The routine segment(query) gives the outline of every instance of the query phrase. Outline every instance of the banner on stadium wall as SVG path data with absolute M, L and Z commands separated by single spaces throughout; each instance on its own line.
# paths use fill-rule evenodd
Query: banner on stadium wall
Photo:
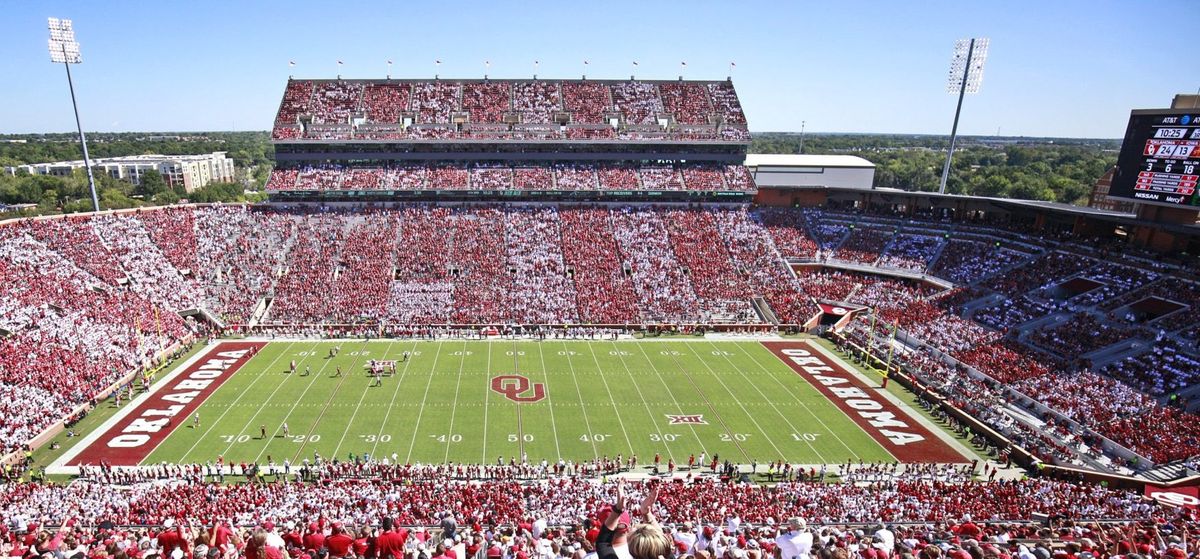
M 823 314 L 828 314 L 842 316 L 849 314 L 854 310 L 846 307 L 820 303 L 819 306 Z
M 1144 491 L 1144 495 L 1151 498 L 1164 505 L 1176 507 L 1183 507 L 1195 510 L 1200 510 L 1200 486 L 1190 486 L 1167 488 L 1146 484 Z

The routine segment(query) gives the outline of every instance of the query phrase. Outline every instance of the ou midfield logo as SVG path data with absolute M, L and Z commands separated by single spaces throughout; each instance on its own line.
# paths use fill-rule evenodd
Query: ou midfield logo
M 1181 507 L 1200 508 L 1200 499 L 1195 496 L 1177 492 L 1165 491 L 1154 491 L 1149 494 L 1150 497 L 1162 504 L 1177 507 Z
M 512 374 L 499 376 L 491 378 L 491 389 L 503 395 L 508 399 L 520 403 L 527 403 L 540 401 L 546 397 L 545 385 L 541 383 L 533 383 L 525 376 Z M 524 394 L 532 389 L 532 394 Z

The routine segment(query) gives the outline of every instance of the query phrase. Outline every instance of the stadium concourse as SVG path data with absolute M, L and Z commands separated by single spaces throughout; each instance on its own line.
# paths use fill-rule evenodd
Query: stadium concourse
M 0 223 L 0 443 L 9 454 L 0 502 L 2 552 L 21 557 L 358 557 L 585 558 L 616 536 L 618 549 L 641 512 L 665 524 L 669 540 L 654 555 L 628 548 L 636 558 L 999 558 L 1196 557 L 1198 536 L 1195 487 L 1157 487 L 1184 476 L 1200 457 L 1200 426 L 1189 398 L 1200 381 L 1200 292 L 1195 269 L 1103 239 L 1048 234 L 1023 220 L 865 211 L 832 203 L 806 208 L 753 205 L 757 187 L 742 165 L 750 133 L 731 82 L 563 80 L 289 80 L 274 123 L 277 158 L 266 205 L 179 206 Z M 68 483 L 56 483 L 32 466 L 32 448 L 58 438 L 107 398 L 128 400 L 187 348 L 225 337 L 592 338 L 616 334 L 703 334 L 714 330 L 771 337 L 811 330 L 823 332 L 853 361 L 885 367 L 938 420 L 986 456 L 985 464 L 789 464 L 767 455 L 751 468 L 770 472 L 768 486 L 741 479 L 747 463 L 679 464 L 664 483 L 648 478 L 649 468 L 618 457 L 549 463 L 516 458 L 501 464 L 412 464 L 364 456 L 307 460 L 280 471 L 263 462 L 163 464 L 130 469 L 91 464 Z

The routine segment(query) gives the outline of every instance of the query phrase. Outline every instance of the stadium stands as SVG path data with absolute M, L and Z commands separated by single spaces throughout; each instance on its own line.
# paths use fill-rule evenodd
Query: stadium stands
M 745 117 L 732 85 L 727 82 L 577 81 L 469 80 L 465 81 L 387 80 L 290 80 L 281 102 L 272 136 L 275 141 L 320 140 L 509 139 L 532 141 L 602 139 L 620 138 L 627 141 L 650 141 L 749 142 Z M 465 117 L 462 128 L 455 126 L 458 115 Z M 612 117 L 620 129 L 613 129 Z
M 747 201 L 758 189 L 745 166 L 730 163 L 750 139 L 745 117 L 731 82 L 539 80 L 289 80 L 271 134 L 282 157 L 266 188 L 279 205 L 151 208 L 139 212 L 6 223 L 0 231 L 0 447 L 12 452 L 55 423 L 72 420 L 106 390 L 148 368 L 166 351 L 206 335 L 212 315 L 230 332 L 294 335 L 409 333 L 423 328 L 475 333 L 484 325 L 513 329 L 520 325 L 748 330 L 790 329 L 820 318 L 815 300 L 865 306 L 844 332 L 856 344 L 895 355 L 897 365 L 932 390 L 917 395 L 932 411 L 940 398 L 1045 462 L 1127 473 L 1200 455 L 1200 423 L 1177 396 L 1199 382 L 1200 291 L 1188 269 L 1150 268 L 1099 256 L 1091 240 L 1031 236 L 1027 226 L 968 223 L 913 215 L 696 202 Z M 572 524 L 596 516 L 613 489 L 592 478 L 620 471 L 621 458 L 500 465 L 400 464 L 397 458 L 315 459 L 287 465 L 311 483 L 219 485 L 212 465 L 152 466 L 134 473 L 95 467 L 70 486 L 10 485 L 0 495 L 2 525 L 58 522 L 209 525 L 219 518 L 245 528 L 325 517 L 314 531 L 333 533 L 333 520 L 363 527 L 387 516 L 403 524 L 460 525 L 463 542 L 497 537 L 483 526 L 507 529 L 502 556 L 477 547 L 470 557 L 584 557 L 588 539 L 571 532 L 541 538 L 528 523 Z M 938 523 L 928 528 L 896 528 L 921 559 L 936 559 L 922 544 L 953 539 L 935 533 L 964 518 L 1027 521 L 1046 511 L 1077 518 L 1170 516 L 1139 493 L 1043 479 L 978 483 L 960 466 L 845 465 L 838 484 L 788 465 L 773 489 L 690 475 L 663 486 L 655 511 L 666 521 L 727 525 L 729 536 L 682 537 L 688 549 L 727 559 L 763 558 L 786 517 L 803 516 L 815 523 Z M 291 205 L 292 192 L 336 202 L 362 194 L 366 204 Z M 989 535 L 1044 535 L 1035 529 L 988 524 Z M 844 526 L 829 537 L 866 545 L 866 537 Z M 115 535 L 81 529 L 75 536 L 95 545 Z M 268 553 L 258 546 L 251 552 L 226 548 L 224 559 Z M 954 559 L 1003 557 L 979 548 Z M 863 559 L 894 557 L 860 546 Z M 822 557 L 839 558 L 832 539 Z M 616 198 L 617 204 L 565 202 Z M 1001 462 L 1012 448 L 993 449 Z
M 1196 384 L 1200 361 L 1186 339 L 1163 329 L 1156 335 L 1099 312 L 1120 309 L 1184 285 L 1125 270 L 1117 264 L 1071 263 L 1065 252 L 1052 252 L 1000 279 L 977 272 L 981 256 L 933 266 L 951 277 L 977 277 L 983 285 L 939 295 L 929 286 L 866 274 L 815 269 L 791 275 L 783 257 L 815 257 L 818 245 L 808 230 L 849 231 L 844 217 L 790 209 L 730 207 L 682 208 L 538 205 L 527 207 L 481 205 L 454 207 L 418 204 L 387 210 L 344 212 L 291 211 L 225 206 L 147 210 L 131 214 L 16 222 L 0 229 L 0 249 L 11 255 L 0 268 L 7 287 L 0 314 L 7 371 L 28 370 L 26 377 L 6 376 L 3 391 L 39 398 L 62 416 L 195 329 L 176 312 L 202 306 L 234 328 L 319 324 L 576 323 L 619 324 L 656 322 L 765 323 L 754 306 L 759 297 L 783 323 L 804 322 L 814 313 L 811 298 L 861 304 L 875 309 L 881 324 L 894 324 L 998 381 L 1154 461 L 1183 458 L 1200 452 L 1187 430 L 1194 417 L 1152 400 Z M 550 182 L 577 184 L 639 180 L 634 168 L 557 165 L 553 167 L 395 167 L 380 182 L 488 183 L 532 188 Z M 1014 339 L 1024 326 L 1066 305 L 1054 285 L 1081 273 L 1114 288 L 1107 297 L 1070 297 L 1071 309 L 1093 305 L 1097 312 L 1074 311 L 1069 321 L 1028 330 L 1028 342 L 1060 355 L 1052 359 Z M 10 450 L 56 420 L 40 406 L 8 414 L 4 443 Z M 1135 338 L 1153 346 L 1090 370 L 1073 372 L 1078 356 Z M 379 184 L 368 172 L 312 169 L 272 179 L 363 185 Z M 1177 449 L 1167 451 L 1141 427 L 1152 421 L 1178 427 Z M 1008 337 L 961 318 L 962 305 L 989 293 L 1001 298 L 975 312 L 975 321 L 1010 332 Z M 860 232 L 848 251 L 871 255 L 888 243 L 867 243 Z M 1049 452 L 1060 452 L 1044 434 L 1025 439 Z M 49 375 L 64 369 L 73 371 L 68 383 Z
M 35 557 L 57 547 L 75 553 L 135 550 L 149 557 L 192 553 L 215 557 L 269 556 L 273 554 L 337 556 L 342 545 L 364 555 L 393 545 L 402 555 L 428 553 L 456 546 L 470 554 L 531 555 L 546 549 L 547 556 L 582 557 L 591 549 L 596 526 L 613 498 L 614 486 L 576 477 L 556 477 L 533 484 L 510 480 L 477 482 L 449 481 L 455 470 L 447 468 L 412 474 L 439 475 L 440 481 L 393 482 L 410 478 L 409 467 L 324 464 L 307 468 L 320 483 L 277 483 L 224 486 L 192 481 L 204 467 L 163 471 L 157 483 L 121 483 L 123 475 L 98 472 L 96 478 L 111 478 L 113 483 L 83 481 L 66 486 L 33 484 L 13 486 L 1 496 L 5 524 L 13 526 L 5 541 Z M 658 484 L 653 513 L 667 528 L 681 553 L 715 557 L 763 557 L 788 536 L 785 518 L 800 518 L 798 532 L 812 531 L 817 550 L 838 550 L 843 557 L 874 557 L 874 549 L 941 557 L 925 550 L 946 548 L 954 557 L 1019 552 L 1036 557 L 1056 549 L 1100 557 L 1122 548 L 1175 559 L 1165 537 L 1191 542 L 1196 529 L 1183 512 L 1143 500 L 1138 493 L 1090 484 L 1045 480 L 969 483 L 940 481 L 953 473 L 926 468 L 899 475 L 879 467 L 861 469 L 859 475 L 889 479 L 873 483 L 830 483 L 791 481 L 769 487 L 704 480 Z M 1160 518 L 1164 533 L 1088 521 L 1100 518 Z M 1070 524 L 1058 531 L 1030 521 L 1043 510 L 1053 510 Z M 645 481 L 624 483 L 630 500 L 636 502 L 651 490 Z
M 738 167 L 700 163 L 687 164 L 634 166 L 619 164 L 581 164 L 542 166 L 530 164 L 516 165 L 409 165 L 381 168 L 348 168 L 326 167 L 290 171 L 274 170 L 267 186 L 268 192 L 360 190 L 467 190 L 490 191 L 507 190 L 536 191 L 540 190 L 581 191 L 651 191 L 696 192 L 728 191 L 753 192 L 755 188 L 753 181 L 739 174 Z

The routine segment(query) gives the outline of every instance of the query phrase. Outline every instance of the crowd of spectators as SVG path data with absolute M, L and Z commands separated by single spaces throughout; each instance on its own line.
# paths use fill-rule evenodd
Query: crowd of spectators
M 1078 312 L 1065 322 L 1040 328 L 1029 335 L 1028 342 L 1051 351 L 1067 360 L 1075 360 L 1086 354 L 1109 346 L 1119 342 L 1129 340 L 1142 334 L 1139 329 L 1127 327 L 1111 320 L 1102 320 L 1087 312 Z
M 664 83 L 659 86 L 659 91 L 665 111 L 674 115 L 676 122 L 684 124 L 707 124 L 711 110 L 706 90 L 702 85 L 693 83 Z
M 499 123 L 510 110 L 511 106 L 511 91 L 508 82 L 474 82 L 464 84 L 462 90 L 462 104 L 463 110 L 467 111 L 471 123 Z
M 725 82 L 707 84 L 713 107 L 717 113 L 726 123 L 738 125 L 746 125 L 746 119 L 735 90 L 731 83 Z
M 362 107 L 367 120 L 376 123 L 398 123 L 402 113 L 408 111 L 411 97 L 411 89 L 408 83 L 375 83 L 367 85 L 364 89 Z
M 711 212 L 688 210 L 667 210 L 663 216 L 668 229 L 671 246 L 679 264 L 683 266 L 698 298 L 705 302 L 705 306 L 715 320 L 733 322 L 752 322 L 746 319 L 752 314 L 748 303 L 751 298 L 751 290 L 744 277 L 736 269 Z
M 247 324 L 264 293 L 272 293 L 276 276 L 284 269 L 292 240 L 295 236 L 296 222 L 284 213 L 254 211 L 243 205 L 201 207 L 195 211 L 196 260 L 205 264 L 196 270 L 194 275 L 205 293 L 204 306 L 228 324 Z
M 879 229 L 859 227 L 851 230 L 849 237 L 837 247 L 833 257 L 840 260 L 869 265 L 874 265 L 888 245 L 893 233 Z
M 1008 271 L 984 283 L 987 288 L 1012 298 L 1037 290 L 1044 290 L 1059 283 L 1066 278 L 1076 275 L 1094 266 L 1096 262 L 1090 259 L 1064 252 L 1052 251 L 1041 256 L 1032 262 Z
M 314 88 L 313 82 L 289 80 L 276 118 L 276 138 L 279 138 L 278 133 L 281 127 L 293 126 L 297 124 L 299 116 L 308 112 Z
M 555 114 L 563 110 L 562 95 L 558 82 L 548 81 L 536 81 L 532 82 L 518 82 L 513 84 L 512 109 L 520 116 L 522 123 L 535 123 L 546 124 L 553 123 Z
M 1160 316 L 1149 317 L 1150 326 L 1162 331 L 1175 331 L 1194 326 L 1200 325 L 1200 294 L 1200 285 L 1193 281 L 1175 277 L 1166 277 L 1142 288 L 1105 302 L 1100 308 L 1107 311 L 1116 310 L 1124 306 L 1134 304 L 1144 299 L 1153 298 L 1176 302 L 1186 307 Z
M 0 337 L 0 393 L 4 398 L 4 412 L 0 421 L 0 451 L 11 452 L 48 427 L 63 420 L 75 407 L 90 405 L 115 382 L 136 369 L 151 366 L 158 355 L 191 333 L 184 319 L 163 305 L 163 301 L 120 285 L 108 284 L 77 265 L 71 258 L 87 255 L 58 253 L 20 227 L 0 227 L 0 284 L 4 291 L 0 301 L 0 328 L 7 333 Z M 78 220 L 75 225 L 83 227 L 94 225 L 93 221 Z M 118 248 L 143 247 L 139 241 Z M 140 269 L 130 275 L 144 279 Z M 140 240 L 148 242 L 144 230 Z
M 990 277 L 1028 257 L 1025 254 L 1002 248 L 998 243 L 985 243 L 980 241 L 951 239 L 930 270 L 931 274 L 951 281 L 957 284 L 968 284 Z
M 813 298 L 803 290 L 772 242 L 769 234 L 749 212 L 739 209 L 715 210 L 714 214 L 730 254 L 739 269 L 745 273 L 753 293 L 761 296 L 782 324 L 801 324 L 811 318 L 814 312 Z
M 1008 329 L 1056 309 L 1051 284 L 1034 276 L 1043 272 L 1062 278 L 1081 273 L 1126 292 L 1105 302 L 1127 304 L 1185 283 L 1126 272 L 1106 263 L 1069 264 L 1070 253 L 1052 251 L 1033 264 L 981 287 L 933 299 L 932 287 L 857 273 L 816 271 L 793 276 L 782 257 L 818 253 L 815 229 L 832 238 L 847 230 L 843 215 L 830 220 L 819 211 L 736 207 L 432 205 L 411 204 L 388 210 L 354 211 L 255 209 L 239 206 L 176 208 L 79 218 L 19 222 L 0 227 L 0 274 L 6 287 L 0 305 L 4 365 L 0 393 L 47 402 L 54 410 L 84 403 L 119 377 L 148 363 L 154 355 L 196 331 L 176 313 L 201 306 L 229 324 L 244 325 L 258 312 L 267 325 L 306 327 L 322 324 L 401 324 L 711 322 L 763 323 L 754 306 L 759 297 L 784 325 L 805 322 L 814 315 L 813 297 L 868 305 L 881 322 L 893 325 L 1087 426 L 1156 459 L 1178 454 L 1153 450 L 1162 441 L 1140 431 L 1152 419 L 1171 425 L 1195 419 L 1170 407 L 1149 406 L 1140 392 L 1169 396 L 1199 380 L 1200 360 L 1168 331 L 1160 331 L 1149 350 L 1092 372 L 1065 375 L 1079 355 L 1138 336 L 1148 341 L 1153 335 L 1086 311 L 1077 314 L 1067 323 L 1031 333 L 1028 340 L 1062 355 L 1058 362 L 959 316 L 960 303 L 994 289 L 1019 296 L 975 314 L 977 321 Z M 398 167 L 387 171 L 392 183 L 416 176 L 428 183 L 483 182 L 533 184 L 638 181 L 637 167 Z M 363 170 L 308 169 L 274 176 L 365 188 L 384 181 Z M 9 448 L 58 419 L 32 406 L 33 413 L 14 412 L 0 427 Z M 842 250 L 869 252 L 859 227 Z M 1171 429 L 1182 448 L 1195 448 L 1187 428 Z M 687 172 L 664 166 L 656 169 L 688 181 Z M 73 371 L 65 380 L 55 371 Z
M 440 124 L 450 123 L 452 113 L 460 111 L 461 86 L 457 83 L 442 81 L 435 82 L 421 82 L 413 84 L 412 101 L 413 110 L 417 115 L 417 122 L 421 123 Z
M 567 273 L 562 240 L 560 213 L 555 208 L 513 208 L 504 213 L 507 257 L 512 284 L 507 294 L 508 300 L 503 304 L 510 322 L 526 324 L 578 323 L 577 306 L 578 298 L 573 280 Z
M 68 260 L 109 286 L 115 286 L 128 278 L 117 259 L 100 240 L 97 236 L 90 218 L 82 217 L 66 217 L 62 219 L 22 221 L 17 227 L 25 228 L 30 236 L 62 255 Z
M 242 557 L 280 557 L 481 558 L 583 559 L 593 553 L 604 522 L 625 523 L 620 538 L 642 526 L 612 507 L 624 500 L 645 503 L 646 511 L 629 505 L 630 516 L 651 512 L 673 556 L 716 559 L 823 558 L 977 557 L 1046 559 L 1053 556 L 1190 558 L 1196 553 L 1196 529 L 1188 511 L 1166 508 L 1134 492 L 1095 485 L 1041 479 L 984 483 L 897 479 L 859 483 L 788 482 L 769 487 L 712 480 L 607 482 L 563 477 L 527 485 L 509 481 L 395 483 L 379 480 L 334 479 L 321 484 L 281 483 L 224 486 L 184 481 L 119 485 L 83 481 L 66 486 L 34 484 L 8 485 L 2 496 L 5 550 L 9 556 L 119 557 L 236 559 Z M 1049 528 L 1035 521 L 1035 515 L 1050 513 L 1057 519 Z M 1090 520 L 1131 519 L 1130 523 L 1096 524 Z M 635 548 L 617 544 L 626 554 Z
M 790 258 L 811 259 L 815 257 L 820 249 L 818 243 L 809 235 L 804 214 L 798 208 L 778 207 L 762 207 L 756 213 L 763 226 L 769 231 L 774 243 L 783 257 Z
M 1185 352 L 1179 343 L 1169 340 L 1158 340 L 1148 352 L 1134 355 L 1107 365 L 1102 372 L 1154 395 L 1164 395 L 1174 393 L 1200 381 L 1200 359 L 1191 354 Z
M 1005 331 L 1035 319 L 1046 316 L 1057 311 L 1060 306 L 1051 302 L 1037 301 L 1026 295 L 1020 295 L 1014 298 L 1003 298 L 994 304 L 980 309 L 973 316 L 974 320 L 980 323 L 1002 331 Z
M 1156 405 L 1153 399 L 1123 383 L 1086 370 L 1069 374 L 1047 374 L 1026 378 L 1013 384 L 1014 389 L 1052 408 L 1079 423 L 1092 429 L 1121 418 L 1139 415 L 1148 411 Z
M 345 124 L 349 122 L 351 114 L 359 108 L 363 92 L 363 85 L 359 82 L 329 81 L 319 83 L 315 86 L 311 102 L 311 110 L 314 124 Z
M 623 115 L 625 123 L 639 125 L 656 123 L 657 117 L 665 112 L 663 103 L 654 84 L 645 82 L 619 82 L 611 85 L 612 97 L 614 106 Z
M 1071 299 L 1074 304 L 1085 306 L 1093 306 L 1098 305 L 1124 293 L 1138 289 L 1157 280 L 1160 276 L 1156 271 L 1124 264 L 1105 262 L 1100 262 L 1084 276 L 1088 279 L 1100 283 L 1098 287 Z
M 271 136 L 276 139 L 346 140 L 356 138 L 379 140 L 436 139 L 504 139 L 551 140 L 574 139 L 678 140 L 748 142 L 745 117 L 731 83 L 680 83 L 565 81 L 428 81 L 404 82 L 318 81 L 290 80 L 285 91 Z M 459 130 L 453 126 L 453 116 L 466 113 L 467 125 Z M 613 129 L 608 117 L 618 118 L 621 129 Z M 674 117 L 671 123 L 660 122 L 660 116 Z M 505 120 L 509 114 L 516 116 L 515 121 Z
M 639 317 L 639 298 L 631 278 L 624 267 L 622 256 L 613 232 L 610 213 L 607 209 L 591 207 L 564 208 L 560 213 L 562 228 L 562 251 L 565 262 L 571 271 L 577 293 L 578 313 L 582 322 L 589 324 L 623 324 L 636 322 Z
M 659 213 L 647 208 L 626 207 L 612 212 L 613 233 L 628 268 L 640 301 L 640 309 L 645 320 L 678 323 L 704 322 L 699 313 L 698 298 L 687 276 L 672 249 L 667 226 Z
M 163 265 L 171 261 L 164 255 L 164 249 L 154 243 L 141 221 L 124 216 L 100 215 L 92 219 L 93 227 L 99 239 L 117 258 L 126 273 L 131 289 L 174 312 L 194 308 L 201 297 L 200 290 L 187 272 L 170 265 Z M 173 244 L 166 244 L 166 251 L 178 250 Z
M 1024 379 L 1045 376 L 1053 370 L 1046 364 L 1048 360 L 1043 356 L 1034 353 L 1010 340 L 1001 340 L 984 344 L 980 344 L 953 353 L 954 357 L 962 362 L 973 366 L 981 372 L 1003 383 L 1010 384 Z
M 945 239 L 941 237 L 903 233 L 893 236 L 876 265 L 885 268 L 897 268 L 914 272 L 924 272 L 929 264 L 941 251 L 945 243 Z
M 404 165 L 384 167 L 322 167 L 297 170 L 274 170 L 267 186 L 267 191 L 388 190 L 512 190 L 577 190 L 725 191 L 729 190 L 750 191 L 756 189 L 752 179 L 737 167 L 699 163 L 636 166 L 617 164 L 582 164 L 528 165 L 513 166 L 493 164 L 461 165 Z

